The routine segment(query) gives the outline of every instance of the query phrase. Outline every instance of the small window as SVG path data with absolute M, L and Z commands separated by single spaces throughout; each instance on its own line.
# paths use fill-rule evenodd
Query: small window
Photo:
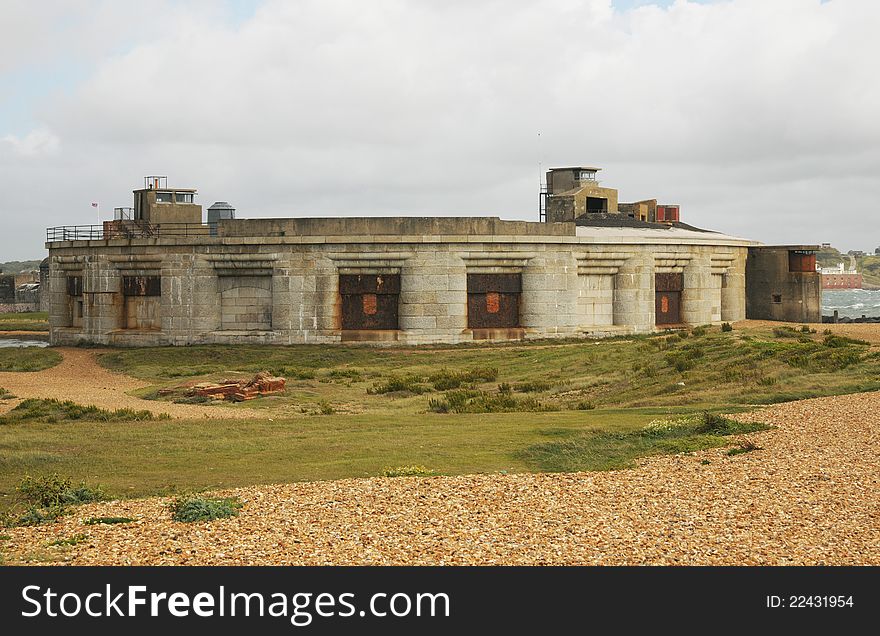
M 778 304 L 782 302 L 782 295 L 780 294 L 773 294 L 772 297 L 772 303 Z
M 160 203 L 172 203 L 172 192 L 162 192 L 156 191 L 156 201 Z
M 188 204 L 193 204 L 193 193 L 189 193 L 177 192 L 175 195 L 176 203 L 181 204 L 181 203 Z
M 580 171 L 579 176 L 579 180 L 596 180 L 596 173 L 592 171 Z

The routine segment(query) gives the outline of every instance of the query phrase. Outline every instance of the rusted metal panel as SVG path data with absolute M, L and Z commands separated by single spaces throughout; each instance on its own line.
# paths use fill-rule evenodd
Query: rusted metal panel
M 359 275 L 340 275 L 339 280 L 339 287 L 340 293 L 344 295 L 369 293 L 374 294 L 400 294 L 400 276 L 397 274 L 361 274 Z
M 816 254 L 806 251 L 801 251 L 791 250 L 789 253 L 789 272 L 806 273 L 812 273 L 816 272 Z
M 658 291 L 655 295 L 655 314 L 656 318 L 655 323 L 658 325 L 672 325 L 681 323 L 681 314 L 680 310 L 681 300 L 681 292 L 675 291 Z
M 521 274 L 467 274 L 467 287 L 468 293 L 502 292 L 509 293 L 518 293 L 522 292 Z
M 398 330 L 398 307 L 400 287 L 400 275 L 387 275 L 362 274 L 364 275 L 340 275 L 339 284 L 341 302 L 342 322 L 341 326 L 343 330 Z
M 683 273 L 655 273 L 655 325 L 672 325 L 681 323 L 681 298 L 683 287 Z
M 83 296 L 83 276 L 68 276 L 66 280 L 67 292 L 68 296 Z
M 679 292 L 683 290 L 683 273 L 657 273 L 655 276 L 655 291 L 677 291 Z
M 123 278 L 123 295 L 128 296 L 161 296 L 161 277 L 157 276 L 127 276 Z
M 521 290 L 521 274 L 468 274 L 468 327 L 472 329 L 506 329 L 519 327 L 519 314 Z

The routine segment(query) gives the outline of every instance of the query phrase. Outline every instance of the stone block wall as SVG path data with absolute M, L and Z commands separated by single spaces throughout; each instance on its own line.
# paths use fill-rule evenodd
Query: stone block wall
M 681 313 L 687 322 L 699 324 L 744 318 L 746 246 L 705 244 L 598 242 L 571 236 L 535 236 L 527 232 L 519 235 L 448 236 L 408 235 L 391 238 L 319 236 L 247 237 L 203 237 L 52 244 L 50 252 L 50 320 L 53 344 L 88 342 L 116 345 L 180 345 L 202 343 L 333 343 L 351 340 L 409 344 L 470 341 L 476 338 L 538 338 L 649 332 L 655 330 L 654 274 L 659 271 L 681 272 L 685 280 Z M 341 330 L 340 274 L 400 274 L 397 332 L 351 333 Z M 468 329 L 467 282 L 470 273 L 521 275 L 519 328 L 487 334 Z M 121 291 L 123 276 L 161 276 L 161 295 L 133 321 Z M 66 277 L 83 276 L 83 297 L 75 299 L 67 294 Z M 83 317 L 78 323 L 71 308 L 83 302 Z

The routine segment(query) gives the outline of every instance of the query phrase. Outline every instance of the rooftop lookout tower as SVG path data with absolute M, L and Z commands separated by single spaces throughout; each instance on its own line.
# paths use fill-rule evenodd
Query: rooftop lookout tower
M 601 168 L 589 166 L 574 166 L 576 167 L 552 168 L 546 174 L 546 187 L 540 196 L 540 220 L 550 222 L 571 222 L 587 214 L 618 214 L 618 193 L 616 189 L 601 187 L 596 175 Z
M 183 188 L 168 188 L 166 176 L 146 176 L 144 180 L 144 187 L 133 191 L 134 197 L 133 221 L 141 221 L 151 225 L 174 224 L 202 224 L 202 209 L 201 205 L 194 203 L 195 189 Z

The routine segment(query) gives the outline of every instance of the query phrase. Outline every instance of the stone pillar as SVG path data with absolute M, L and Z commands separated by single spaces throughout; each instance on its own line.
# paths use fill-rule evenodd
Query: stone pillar
M 653 330 L 655 326 L 654 297 L 654 274 L 653 257 L 648 253 L 642 253 L 627 259 L 614 277 L 613 308 L 613 325 L 628 327 L 634 332 L 648 332 Z
M 708 256 L 695 255 L 684 269 L 682 300 L 682 322 L 694 325 L 712 323 L 712 312 L 714 288 L 713 276 L 711 272 L 711 263 Z
M 726 273 L 722 275 L 721 290 L 721 321 L 732 322 L 746 319 L 745 286 L 745 250 L 742 250 L 743 254 L 737 257 L 736 261 L 732 264 Z
M 273 321 L 273 328 L 279 328 L 288 330 L 286 341 L 292 343 L 314 342 L 318 340 L 319 311 L 324 309 L 318 301 L 317 286 L 319 260 L 311 249 L 307 251 L 294 251 L 289 254 L 288 274 L 285 281 L 276 281 L 276 294 L 287 295 L 288 299 L 287 320 L 279 316 L 280 323 L 276 326 Z M 329 262 L 320 260 L 322 270 L 326 270 Z M 331 306 L 330 320 L 332 329 L 333 307 Z
M 190 330 L 197 342 L 210 342 L 210 334 L 220 329 L 221 323 L 221 301 L 219 289 L 219 277 L 212 263 L 199 259 L 194 259 L 191 270 L 193 293 L 190 311 Z
M 570 252 L 548 252 L 530 260 L 522 273 L 522 291 L 520 313 L 520 325 L 532 329 L 540 336 L 569 335 L 576 332 L 578 325 L 578 267 L 576 259 Z
M 109 333 L 122 327 L 123 298 L 121 288 L 121 277 L 118 269 L 104 257 L 100 257 L 88 263 L 83 272 L 83 333 L 91 342 L 104 343 L 109 342 Z
M 466 268 L 461 258 L 446 250 L 434 251 L 420 251 L 405 261 L 401 269 L 401 290 L 398 307 L 398 321 L 400 330 L 404 332 L 403 336 L 407 342 L 457 341 L 467 326 Z

